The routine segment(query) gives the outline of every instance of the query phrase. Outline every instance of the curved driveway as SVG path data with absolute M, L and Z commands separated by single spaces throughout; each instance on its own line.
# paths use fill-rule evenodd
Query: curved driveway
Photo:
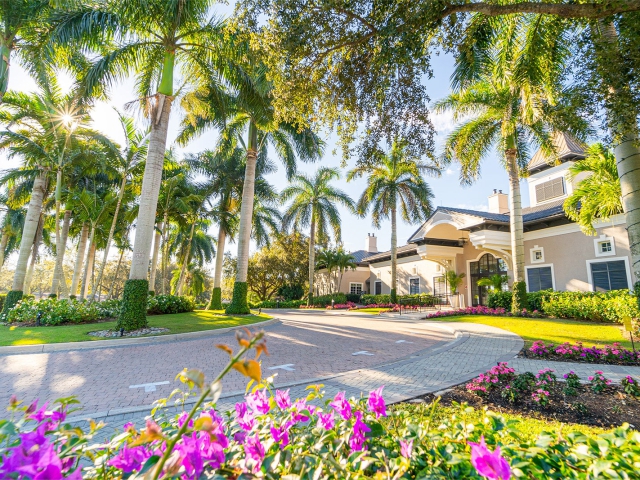
M 220 342 L 236 347 L 233 331 L 206 338 L 156 344 L 32 354 L 0 355 L 0 405 L 6 405 L 11 394 L 16 394 L 22 401 L 29 402 L 36 398 L 42 401 L 73 395 L 77 396 L 83 408 L 82 414 L 103 414 L 108 411 L 149 405 L 155 400 L 166 396 L 179 384 L 173 380 L 177 373 L 185 367 L 202 369 L 208 378 L 212 378 L 228 360 L 228 356 L 214 346 Z M 384 319 L 372 316 L 332 315 L 317 312 L 289 311 L 275 313 L 282 321 L 265 327 L 270 356 L 262 357 L 263 376 L 278 373 L 276 384 L 298 383 L 351 371 L 383 365 L 426 352 L 453 340 L 452 333 L 431 324 L 418 323 L 410 320 Z M 247 379 L 233 371 L 224 381 L 224 392 L 244 391 Z M 137 385 L 154 384 L 151 388 Z

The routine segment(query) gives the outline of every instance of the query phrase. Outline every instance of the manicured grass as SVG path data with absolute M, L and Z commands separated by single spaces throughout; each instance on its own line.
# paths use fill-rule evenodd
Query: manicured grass
M 545 419 L 537 419 L 529 416 L 498 412 L 493 412 L 503 417 L 506 421 L 515 420 L 519 422 L 518 426 L 518 430 L 526 440 L 530 441 L 535 439 L 539 435 L 544 432 L 555 432 L 560 431 L 565 435 L 571 432 L 579 432 L 588 435 L 598 435 L 611 430 L 603 429 L 603 428 L 579 424 L 568 424 L 556 421 Z M 438 405 L 435 409 L 432 424 L 438 425 L 441 422 L 454 416 L 460 421 L 469 424 L 481 421 L 484 416 L 483 409 L 475 408 L 471 411 L 467 411 L 459 406 L 448 406 Z M 391 409 L 399 409 L 411 412 L 415 418 L 417 423 L 421 423 L 421 418 L 425 421 L 429 417 L 431 410 L 431 404 L 413 404 L 403 403 L 391 406 Z
M 387 308 L 364 308 L 355 310 L 357 312 L 368 313 L 376 315 L 383 312 L 387 312 L 391 309 Z
M 459 322 L 479 323 L 496 327 L 513 332 L 523 338 L 526 347 L 531 346 L 534 341 L 539 340 L 556 343 L 573 342 L 582 342 L 587 346 L 600 346 L 617 342 L 628 348 L 632 346 L 627 332 L 624 332 L 621 325 L 589 322 L 561 319 L 505 317 L 476 315 L 451 316 L 450 317 L 432 318 L 428 320 Z
M 106 340 L 103 338 L 87 336 L 88 332 L 115 328 L 116 322 L 110 322 L 50 327 L 0 327 L 0 346 L 40 344 L 83 341 Z M 272 318 L 271 316 L 264 313 L 247 316 L 226 316 L 223 311 L 215 311 L 199 310 L 193 312 L 165 315 L 156 315 L 148 317 L 150 327 L 157 327 L 171 329 L 167 334 L 172 334 L 211 330 L 230 327 L 249 325 Z

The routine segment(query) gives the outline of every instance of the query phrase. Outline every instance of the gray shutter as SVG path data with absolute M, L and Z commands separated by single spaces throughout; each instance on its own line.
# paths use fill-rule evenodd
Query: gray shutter
M 563 176 L 537 185 L 536 186 L 535 190 L 536 194 L 536 200 L 538 203 L 544 201 L 554 198 L 562 196 L 565 194 L 564 181 Z
M 529 268 L 527 271 L 527 281 L 529 288 L 529 292 L 535 292 L 541 290 L 553 289 L 553 283 L 552 278 L 551 267 L 540 267 L 538 268 Z
M 594 291 L 600 291 L 617 290 L 629 288 L 627 276 L 626 266 L 624 261 L 613 261 L 611 262 L 599 262 L 591 264 L 591 268 Z

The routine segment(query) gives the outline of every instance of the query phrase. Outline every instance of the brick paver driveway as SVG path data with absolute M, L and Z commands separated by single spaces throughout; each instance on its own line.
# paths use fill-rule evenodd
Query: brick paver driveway
M 0 355 L 0 404 L 6 405 L 11 394 L 16 394 L 21 400 L 29 402 L 38 397 L 42 401 L 73 395 L 77 396 L 83 407 L 82 414 L 101 416 L 108 412 L 151 404 L 154 400 L 168 395 L 178 384 L 173 378 L 184 367 L 202 369 L 208 378 L 212 378 L 228 360 L 228 356 L 214 346 L 220 342 L 235 346 L 234 334 L 230 332 L 213 337 L 158 344 L 32 354 Z M 275 313 L 282 321 L 265 327 L 270 356 L 262 358 L 263 373 L 267 376 L 272 373 L 278 373 L 276 384 L 298 383 L 351 371 L 387 364 L 437 347 L 453 340 L 450 332 L 434 326 L 414 322 L 379 319 L 372 316 L 342 316 L 326 315 L 322 312 L 289 311 Z M 244 391 L 246 379 L 234 371 L 224 381 L 224 392 Z M 151 383 L 157 384 L 152 387 L 137 386 Z M 269 369 L 285 365 L 285 368 Z M 1 409 L 0 417 L 6 413 Z

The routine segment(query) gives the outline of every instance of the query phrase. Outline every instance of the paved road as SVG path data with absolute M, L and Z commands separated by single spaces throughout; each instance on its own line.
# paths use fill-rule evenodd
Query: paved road
M 227 362 L 228 356 L 214 346 L 220 342 L 236 347 L 233 331 L 215 337 L 151 345 L 127 346 L 112 348 L 0 356 L 0 405 L 7 403 L 11 394 L 15 394 L 25 402 L 37 398 L 43 401 L 73 395 L 77 396 L 83 407 L 82 414 L 102 414 L 108 411 L 150 405 L 155 399 L 167 396 L 180 383 L 174 381 L 176 374 L 185 367 L 202 369 L 208 378 L 212 378 Z M 278 373 L 278 383 L 298 382 L 387 363 L 453 340 L 450 332 L 432 326 L 389 320 L 377 320 L 372 316 L 336 316 L 313 312 L 291 311 L 277 314 L 281 321 L 265 327 L 269 356 L 262 359 L 264 374 Z M 234 371 L 224 380 L 224 392 L 244 391 L 246 379 Z M 153 389 L 131 386 L 162 382 Z M 282 365 L 291 365 L 285 368 L 271 369 Z

